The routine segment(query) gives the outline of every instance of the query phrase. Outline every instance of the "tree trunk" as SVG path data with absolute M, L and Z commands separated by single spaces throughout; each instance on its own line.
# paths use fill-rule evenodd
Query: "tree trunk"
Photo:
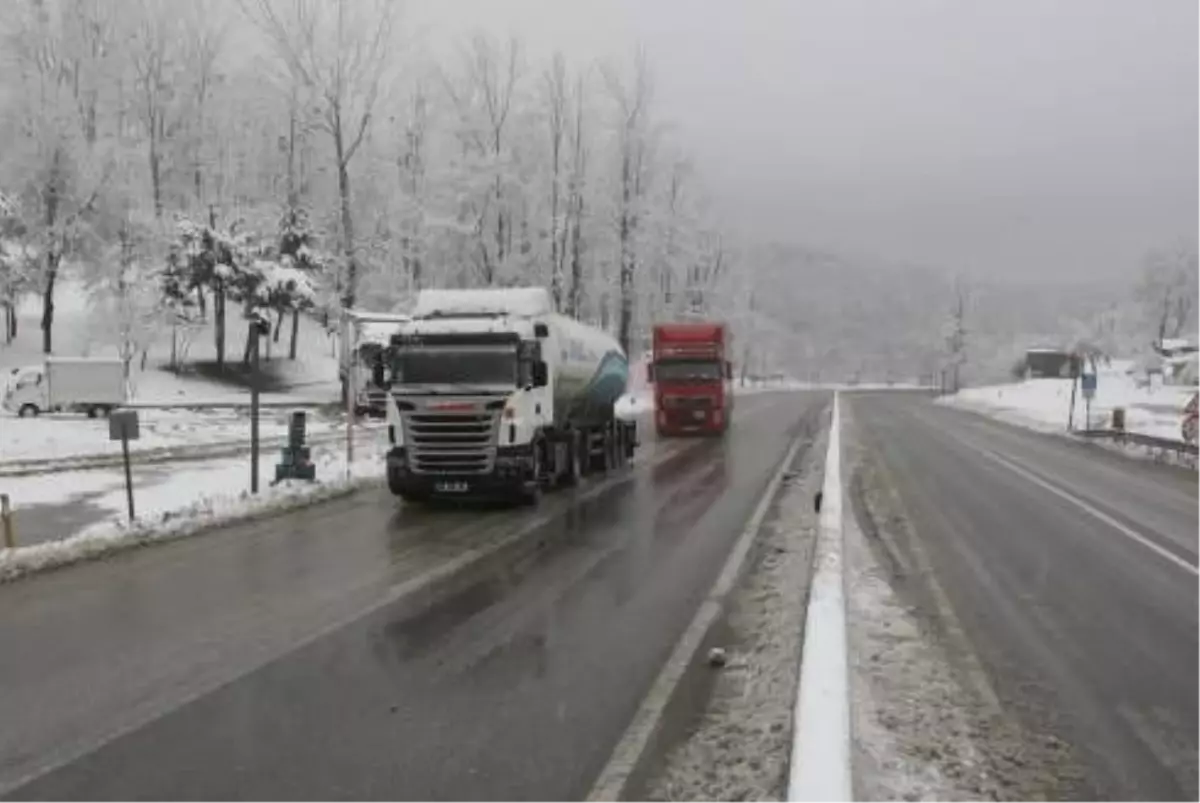
M 149 164 L 151 176 L 154 210 L 156 219 L 161 219 L 163 207 L 162 201 L 161 170 L 161 159 L 159 153 L 156 132 L 152 129 L 150 133 L 149 152 Z
M 43 336 L 43 353 L 48 355 L 52 353 L 52 331 L 55 311 L 54 294 L 60 259 L 56 251 L 52 250 L 47 253 L 45 288 L 43 298 L 43 310 L 41 324 Z
M 631 160 L 627 150 L 622 159 L 622 204 L 619 223 L 619 244 L 620 242 L 618 341 L 625 354 L 629 353 L 633 311 L 633 279 L 635 266 L 632 248 L 632 237 L 633 231 L 631 206 L 633 201 L 632 194 Z M 628 149 L 629 145 L 623 146 Z
M 296 360 L 297 356 L 297 346 L 299 322 L 299 309 L 293 309 L 292 314 L 291 336 L 289 350 L 289 359 Z
M 216 362 L 218 370 L 223 370 L 225 363 L 226 323 L 226 303 L 224 286 L 222 281 L 218 279 L 215 284 L 213 301 L 215 324 L 214 330 L 215 334 Z
M 343 306 L 348 309 L 353 308 L 356 300 L 357 266 L 354 250 L 353 224 L 351 205 L 351 188 L 347 161 L 345 155 L 345 146 L 340 123 L 334 127 L 335 154 L 338 166 L 338 184 L 343 241 L 343 249 L 346 262 L 346 278 L 343 290 Z
M 578 318 L 581 312 L 583 272 L 583 247 L 581 227 L 581 221 L 583 213 L 583 196 L 580 190 L 576 200 L 575 214 L 572 227 L 571 283 L 568 308 L 570 317 Z
M 275 344 L 279 342 L 281 330 L 286 311 L 282 308 L 276 309 L 277 315 L 277 319 L 273 334 L 272 340 Z

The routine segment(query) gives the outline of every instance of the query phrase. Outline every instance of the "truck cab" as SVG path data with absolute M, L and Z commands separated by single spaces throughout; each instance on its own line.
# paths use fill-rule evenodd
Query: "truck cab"
M 660 436 L 722 435 L 727 431 L 733 408 L 732 367 L 727 358 L 727 327 L 721 322 L 687 322 L 656 325 L 653 330 L 652 360 L 648 369 L 654 390 L 656 430 Z

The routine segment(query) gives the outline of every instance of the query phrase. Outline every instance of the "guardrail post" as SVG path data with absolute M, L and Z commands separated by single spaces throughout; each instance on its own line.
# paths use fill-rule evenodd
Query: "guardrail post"
M 12 549 L 16 547 L 14 529 L 12 521 L 12 513 L 11 509 L 10 498 L 8 494 L 0 494 L 0 525 L 3 531 L 3 543 L 5 548 Z

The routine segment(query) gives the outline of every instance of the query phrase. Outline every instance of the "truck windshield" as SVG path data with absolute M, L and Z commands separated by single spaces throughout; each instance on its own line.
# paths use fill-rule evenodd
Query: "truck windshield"
M 518 377 L 518 361 L 515 346 L 422 346 L 405 348 L 398 351 L 393 362 L 393 384 L 444 384 L 515 385 Z
M 658 381 L 675 382 L 707 382 L 723 379 L 723 374 L 720 362 L 708 360 L 672 360 L 657 362 L 655 368 L 655 376 Z

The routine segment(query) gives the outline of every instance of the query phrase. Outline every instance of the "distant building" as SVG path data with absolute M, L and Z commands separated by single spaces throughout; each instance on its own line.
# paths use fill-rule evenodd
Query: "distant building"
M 1026 351 L 1025 358 L 1025 375 L 1027 379 L 1042 378 L 1070 378 L 1072 374 L 1072 367 L 1077 358 L 1067 350 L 1047 348 L 1031 348 Z

